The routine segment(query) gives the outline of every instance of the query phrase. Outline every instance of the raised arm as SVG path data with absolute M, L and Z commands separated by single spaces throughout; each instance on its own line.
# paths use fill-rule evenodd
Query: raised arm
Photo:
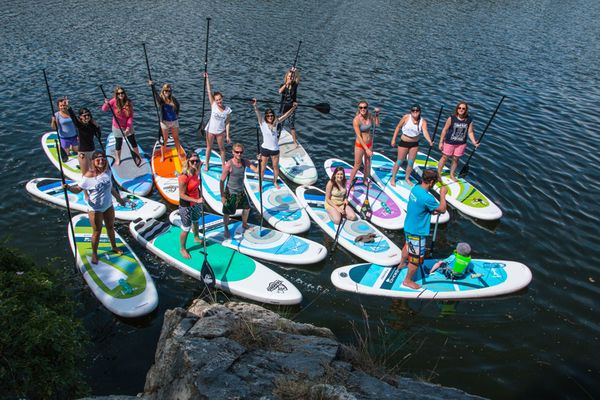
M 292 108 L 291 108 L 286 112 L 282 115 L 277 118 L 277 122 L 280 123 L 284 121 L 294 112 L 298 105 L 298 103 L 296 102 L 294 102 Z
M 257 102 L 256 98 L 254 98 L 252 99 L 252 103 L 257 119 L 259 126 L 262 122 L 262 116 L 260 111 L 257 106 Z
M 212 107 L 214 100 L 212 93 L 211 85 L 210 84 L 208 72 L 204 72 L 204 76 L 206 80 L 206 89 L 208 96 L 209 102 L 211 105 Z
M 380 109 L 379 107 L 375 107 L 374 110 L 374 115 L 372 116 L 372 120 L 375 125 L 375 126 L 379 127 L 380 125 L 380 119 L 379 117 Z

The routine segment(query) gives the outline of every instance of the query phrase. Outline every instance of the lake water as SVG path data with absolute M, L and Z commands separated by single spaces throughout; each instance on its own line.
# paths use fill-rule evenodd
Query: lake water
M 73 105 L 91 107 L 107 133 L 111 118 L 97 111 L 103 100 L 97 85 L 124 84 L 135 104 L 137 139 L 148 152 L 156 135 L 155 113 L 148 86 L 141 42 L 147 43 L 154 80 L 171 82 L 181 105 L 182 142 L 189 150 L 202 144 L 195 132 L 200 117 L 206 17 L 212 17 L 209 50 L 209 69 L 214 89 L 237 96 L 273 99 L 285 69 L 292 64 L 299 39 L 302 43 L 298 64 L 303 75 L 298 98 L 303 105 L 329 101 L 333 112 L 327 117 L 305 108 L 296 115 L 300 138 L 318 166 L 331 156 L 351 160 L 353 150 L 351 120 L 360 98 L 382 107 L 382 123 L 375 140 L 375 149 L 394 157 L 389 141 L 398 119 L 417 101 L 433 127 L 441 103 L 449 110 L 461 99 L 469 101 L 479 135 L 502 94 L 508 96 L 471 163 L 469 179 L 503 209 L 504 217 L 496 224 L 482 224 L 453 211 L 450 223 L 440 228 L 435 256 L 446 256 L 458 240 L 470 242 L 477 257 L 519 260 L 529 266 L 534 276 L 528 291 L 500 299 L 451 303 L 394 300 L 354 295 L 334 290 L 328 278 L 333 268 L 360 261 L 341 250 L 321 264 L 300 268 L 268 264 L 296 284 L 305 297 L 301 306 L 280 310 L 299 321 L 330 327 L 343 341 L 353 341 L 352 322 L 361 325 L 366 311 L 379 352 L 399 361 L 402 372 L 492 398 L 598 398 L 600 322 L 595 308 L 600 294 L 598 268 L 598 185 L 600 101 L 600 2 L 589 0 L 564 1 L 537 0 L 493 2 L 477 1 L 306 1 L 152 2 L 101 2 L 84 0 L 35 2 L 7 0 L 0 9 L 1 83 L 0 114 L 2 210 L 1 231 L 8 241 L 42 263 L 52 258 L 56 266 L 68 269 L 81 289 L 76 296 L 94 344 L 86 371 L 94 394 L 135 394 L 143 389 L 145 374 L 152 362 L 165 309 L 187 306 L 201 291 L 201 285 L 145 252 L 133 241 L 124 223 L 117 228 L 143 259 L 158 287 L 161 302 L 156 313 L 139 321 L 117 320 L 94 299 L 74 270 L 66 236 L 67 213 L 29 198 L 23 186 L 32 177 L 59 176 L 41 151 L 39 139 L 48 128 L 50 112 L 41 70 L 46 67 L 54 96 L 69 94 Z M 233 102 L 232 138 L 255 148 L 254 119 L 250 105 Z M 331 241 L 314 225 L 306 237 L 331 245 Z M 326 185 L 323 169 L 317 185 Z M 401 234 L 389 234 L 400 243 Z

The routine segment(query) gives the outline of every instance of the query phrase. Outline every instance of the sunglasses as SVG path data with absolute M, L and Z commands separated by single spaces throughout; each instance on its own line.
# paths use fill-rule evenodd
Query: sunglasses
M 92 116 L 89 114 L 82 114 L 81 113 L 80 118 L 89 118 Z
M 458 110 L 466 110 L 466 107 L 458 107 Z
M 193 164 L 197 164 L 199 161 L 199 159 L 190 159 L 189 162 Z
M 411 109 L 411 112 L 419 112 L 422 110 L 416 109 Z
M 233 153 L 236 154 L 243 154 L 243 150 L 238 150 L 240 151 L 236 150 L 233 150 Z
M 173 90 L 169 89 L 165 89 L 164 91 L 165 93 L 169 93 Z
M 362 109 L 366 109 L 369 107 L 367 106 L 360 106 L 357 108 Z
M 265 118 L 270 117 L 274 117 L 274 114 L 272 114 L 268 113 L 270 114 L 265 114 Z
M 118 92 L 115 94 L 119 95 L 123 95 L 126 93 L 124 92 Z

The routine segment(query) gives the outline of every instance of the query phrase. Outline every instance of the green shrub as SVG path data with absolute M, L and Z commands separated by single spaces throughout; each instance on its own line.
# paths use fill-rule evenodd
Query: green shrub
M 66 283 L 69 279 L 61 266 L 49 267 L 39 267 L 13 250 L 0 246 L 0 393 L 3 398 L 56 399 L 65 399 L 77 397 L 87 394 L 88 389 L 83 379 L 82 368 L 85 357 L 85 351 L 89 344 L 85 331 L 80 321 L 74 317 L 75 305 L 72 299 L 72 292 Z

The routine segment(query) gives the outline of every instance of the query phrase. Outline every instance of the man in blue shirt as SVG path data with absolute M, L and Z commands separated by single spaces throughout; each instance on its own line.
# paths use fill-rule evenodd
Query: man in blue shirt
M 447 187 L 443 185 L 440 191 L 440 201 L 438 202 L 433 195 L 429 192 L 439 180 L 439 176 L 437 171 L 433 169 L 428 169 L 423 172 L 421 184 L 414 186 L 410 193 L 407 210 L 407 214 L 404 227 L 405 235 L 405 244 L 402 251 L 402 257 L 398 268 L 402 268 L 408 259 L 408 271 L 403 284 L 408 287 L 414 289 L 419 289 L 421 286 L 413 281 L 413 277 L 424 258 L 426 245 L 426 239 L 430 232 L 431 215 L 446 212 L 446 199 Z

